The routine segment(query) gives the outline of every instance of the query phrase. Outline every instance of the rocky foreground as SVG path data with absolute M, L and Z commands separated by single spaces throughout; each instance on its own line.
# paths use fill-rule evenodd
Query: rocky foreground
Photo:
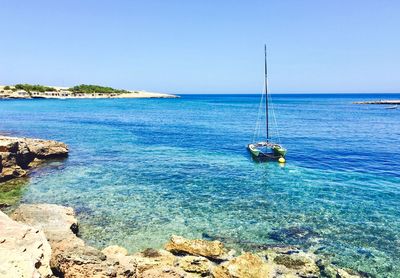
M 42 161 L 47 159 L 61 157 L 66 157 L 68 154 L 68 148 L 66 144 L 57 141 L 23 138 L 0 136 L 0 183 L 14 178 L 18 178 L 26 176 L 28 172 Z
M 227 278 L 233 277 L 242 278 L 293 277 L 323 277 L 348 278 L 361 276 L 350 271 L 338 268 L 320 259 L 314 254 L 305 252 L 295 248 L 273 248 L 256 253 L 244 253 L 236 255 L 234 250 L 227 250 L 222 242 L 216 241 L 192 240 L 174 235 L 162 250 L 149 249 L 133 254 L 128 254 L 127 250 L 118 246 L 109 246 L 101 251 L 93 247 L 86 245 L 84 241 L 77 236 L 79 226 L 72 208 L 49 204 L 39 204 L 29 205 L 25 204 L 16 209 L 9 217 L 0 211 L 0 277 L 136 277 L 140 278 L 155 277 L 204 277 Z

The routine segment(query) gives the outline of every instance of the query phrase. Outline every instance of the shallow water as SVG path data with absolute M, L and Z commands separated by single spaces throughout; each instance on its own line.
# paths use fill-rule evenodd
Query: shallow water
M 22 193 L 22 202 L 31 203 L 42 202 L 69 205 L 76 209 L 81 226 L 81 237 L 98 247 L 113 244 L 123 245 L 133 252 L 148 247 L 159 248 L 173 234 L 196 238 L 219 239 L 236 248 L 253 250 L 273 244 L 291 244 L 317 251 L 339 265 L 370 273 L 379 277 L 400 277 L 400 110 L 386 110 L 383 106 L 353 105 L 352 101 L 373 99 L 400 98 L 399 95 L 279 95 L 273 96 L 281 141 L 288 150 L 287 164 L 283 167 L 276 163 L 254 163 L 244 147 L 252 140 L 260 96 L 245 95 L 211 96 L 189 95 L 180 99 L 78 100 L 0 100 L 0 131 L 11 132 L 16 135 L 54 139 L 66 142 L 72 151 L 66 161 L 53 161 L 33 173 Z

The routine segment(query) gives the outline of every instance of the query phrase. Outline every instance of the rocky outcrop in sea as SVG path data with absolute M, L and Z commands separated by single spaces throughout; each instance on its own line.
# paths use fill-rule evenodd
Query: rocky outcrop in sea
M 68 154 L 68 148 L 66 144 L 60 142 L 49 140 L 44 140 L 27 138 L 23 138 L 0 136 L 0 183 L 14 178 L 18 178 L 26 176 L 31 168 L 33 168 L 42 161 L 47 159 L 61 157 L 66 157 Z
M 341 269 L 319 258 L 315 254 L 302 251 L 294 247 L 272 248 L 254 253 L 246 252 L 238 254 L 233 250 L 228 250 L 222 242 L 193 239 L 187 239 L 174 234 L 164 248 L 159 250 L 149 249 L 130 255 L 125 248 L 118 246 L 110 246 L 102 250 L 89 246 L 77 235 L 79 226 L 72 208 L 49 204 L 22 204 L 9 217 L 0 211 L 0 277 L 11 277 L 135 277 L 139 278 L 162 277 L 180 278 L 187 277 L 242 278 L 297 277 L 308 277 L 353 278 L 362 276 L 349 270 Z

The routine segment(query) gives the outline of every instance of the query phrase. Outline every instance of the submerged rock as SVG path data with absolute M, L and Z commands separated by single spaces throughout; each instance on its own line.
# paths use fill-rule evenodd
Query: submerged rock
M 268 233 L 269 238 L 279 242 L 283 242 L 287 244 L 300 244 L 302 245 L 311 241 L 312 240 L 319 239 L 320 235 L 312 229 L 309 227 L 302 227 L 294 226 L 296 227 L 291 227 L 287 228 L 277 229 L 273 231 Z
M 336 278 L 359 278 L 362 276 L 358 275 L 360 274 L 354 273 L 351 271 L 343 269 L 337 269 L 337 271 Z
M 192 240 L 184 238 L 179 236 L 172 235 L 169 242 L 165 245 L 165 249 L 173 253 L 178 254 L 186 254 L 197 255 L 205 257 L 216 260 L 224 260 L 228 259 L 228 255 L 224 246 L 220 241 L 210 241 L 195 239 L 197 240 Z
M 0 213 L 0 277 L 48 277 L 52 276 L 52 272 L 50 268 L 51 249 L 43 232 L 33 227 L 13 221 L 8 216 L 1 212 Z
M 68 147 L 63 143 L 50 140 L 44 140 L 25 138 L 21 138 L 0 136 L 0 183 L 10 179 L 22 177 L 26 175 L 27 173 L 26 169 L 36 165 L 38 160 L 59 157 L 64 157 L 68 155 Z

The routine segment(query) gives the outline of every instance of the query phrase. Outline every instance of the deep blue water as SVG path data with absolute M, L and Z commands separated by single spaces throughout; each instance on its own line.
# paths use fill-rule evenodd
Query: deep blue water
M 380 277 L 400 277 L 400 110 L 390 110 L 378 105 L 353 105 L 353 101 L 375 99 L 400 98 L 400 95 L 359 95 L 274 95 L 273 100 L 281 142 L 288 150 L 286 165 L 253 162 L 245 147 L 252 140 L 260 98 L 255 95 L 188 95 L 178 99 L 46 100 L 0 100 L 0 131 L 10 132 L 15 135 L 53 139 L 65 142 L 70 146 L 70 157 L 63 162 L 55 161 L 32 174 L 21 202 L 42 202 L 69 205 L 76 209 L 81 225 L 81 237 L 99 247 L 111 244 L 119 244 L 133 251 L 149 247 L 161 247 L 172 233 L 195 238 L 217 238 L 238 249 L 257 249 L 269 244 L 293 244 L 308 249 L 315 250 L 338 265 L 364 271 Z

